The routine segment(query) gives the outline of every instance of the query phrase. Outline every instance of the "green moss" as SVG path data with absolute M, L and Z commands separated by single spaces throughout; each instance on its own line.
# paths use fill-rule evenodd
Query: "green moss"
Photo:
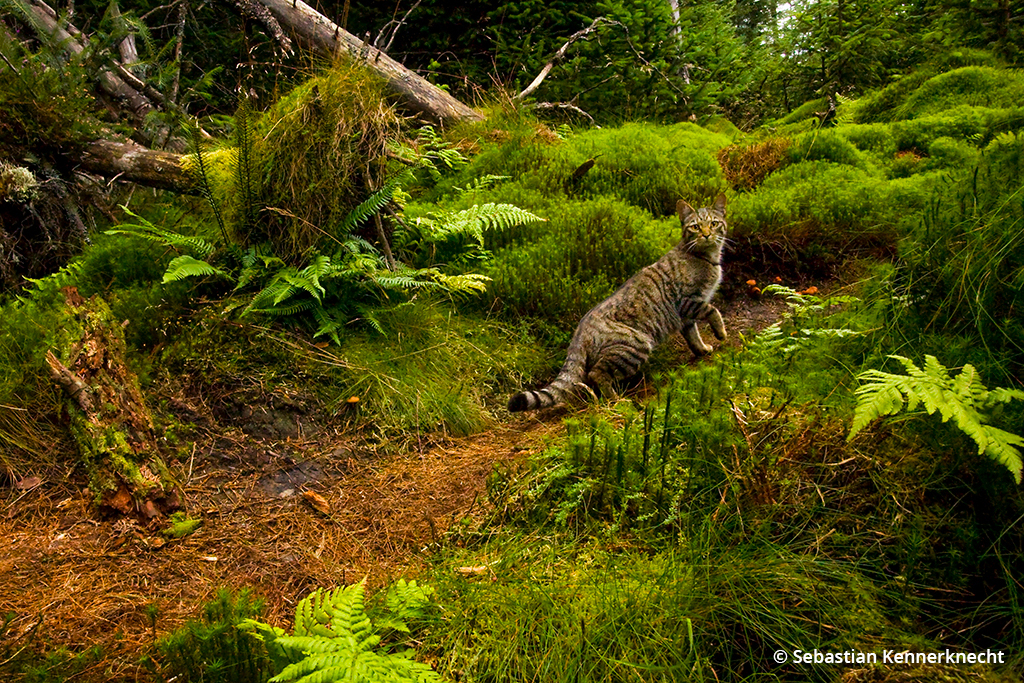
M 168 517 L 168 526 L 161 531 L 163 535 L 169 538 L 176 539 L 182 538 L 196 531 L 203 523 L 202 519 L 189 517 L 185 512 L 175 512 Z
M 883 158 L 890 158 L 897 150 L 896 140 L 887 124 L 845 124 L 836 129 L 836 133 L 844 137 L 860 150 L 871 152 Z
M 869 163 L 865 157 L 850 140 L 837 129 L 821 129 L 797 135 L 789 151 L 792 163 L 798 163 L 802 161 L 825 161 L 852 166 L 865 167 Z
M 810 119 L 814 119 L 816 112 L 825 110 L 828 105 L 826 98 L 820 98 L 805 102 L 782 118 L 768 124 L 774 126 L 784 126 L 803 123 Z
M 603 199 L 566 201 L 533 239 L 502 242 L 486 272 L 493 278 L 488 289 L 489 297 L 509 313 L 539 317 L 572 328 L 584 312 L 604 298 L 641 268 L 656 260 L 679 239 L 678 219 L 673 217 L 655 221 L 645 212 L 617 200 Z

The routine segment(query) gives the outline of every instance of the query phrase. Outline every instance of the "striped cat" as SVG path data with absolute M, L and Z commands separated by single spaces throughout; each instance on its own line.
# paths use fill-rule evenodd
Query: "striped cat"
M 562 403 L 576 388 L 595 387 L 606 397 L 614 395 L 612 383 L 634 376 L 656 347 L 673 333 L 681 332 L 693 354 L 701 356 L 713 351 L 702 340 L 697 328 L 697 321 L 708 320 L 718 340 L 725 340 L 727 335 L 720 312 L 709 303 L 721 280 L 721 255 L 727 229 L 725 217 L 726 197 L 720 193 L 712 207 L 695 210 L 683 200 L 678 201 L 677 210 L 683 229 L 683 239 L 658 261 L 642 269 L 610 296 L 583 316 L 571 340 L 566 361 L 555 380 L 541 390 L 520 392 L 512 396 L 508 404 L 508 411 L 536 410 Z

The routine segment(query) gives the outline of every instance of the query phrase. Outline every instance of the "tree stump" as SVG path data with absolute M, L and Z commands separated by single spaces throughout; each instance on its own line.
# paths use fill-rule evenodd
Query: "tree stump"
M 95 504 L 103 511 L 137 515 L 144 519 L 152 519 L 182 506 L 177 484 L 160 456 L 150 413 L 145 404 L 135 375 L 126 365 L 126 348 L 121 324 L 115 321 L 108 305 L 99 295 L 85 300 L 73 286 L 63 290 L 67 304 L 66 316 L 56 333 L 55 346 L 45 355 L 53 378 L 62 388 L 66 397 L 65 406 L 72 435 L 88 477 Z

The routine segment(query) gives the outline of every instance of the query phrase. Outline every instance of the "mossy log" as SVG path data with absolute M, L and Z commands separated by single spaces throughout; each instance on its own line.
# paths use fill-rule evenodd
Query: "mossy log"
M 181 501 L 177 486 L 159 455 L 151 416 L 145 404 L 135 374 L 127 367 L 122 325 L 115 320 L 106 302 L 97 296 L 84 300 L 74 287 L 63 289 L 66 300 L 66 316 L 57 334 L 55 346 L 45 355 L 52 377 L 63 390 L 70 430 L 87 474 L 96 505 L 102 510 L 152 519 L 180 507 Z
M 171 190 L 183 194 L 198 194 L 198 189 L 184 166 L 185 156 L 174 153 L 150 149 L 129 141 L 125 142 L 113 140 L 96 140 L 85 145 L 83 153 L 78 160 L 82 170 L 125 181 L 133 182 L 152 187 Z

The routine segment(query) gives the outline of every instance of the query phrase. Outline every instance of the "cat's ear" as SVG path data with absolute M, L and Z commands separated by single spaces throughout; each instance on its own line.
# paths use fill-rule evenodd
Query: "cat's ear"
M 713 210 L 717 213 L 723 216 L 725 215 L 727 199 L 725 193 L 720 193 L 717 197 L 713 206 Z
M 681 199 L 676 204 L 677 213 L 682 223 L 685 225 L 692 217 L 696 213 L 692 207 L 688 203 Z

